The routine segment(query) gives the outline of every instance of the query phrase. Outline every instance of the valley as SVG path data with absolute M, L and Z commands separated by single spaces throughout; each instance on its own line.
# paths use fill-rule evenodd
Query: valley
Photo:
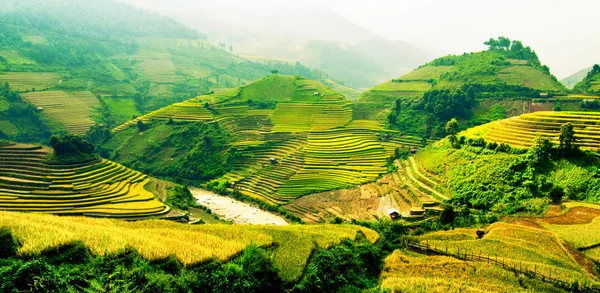
M 259 8 L 265 3 L 237 3 L 235 12 L 229 1 L 201 3 L 97 0 L 6 0 L 0 7 L 0 292 L 570 292 L 600 292 L 600 81 L 600 65 L 594 65 L 560 82 L 547 64 L 557 65 L 536 35 L 520 41 L 501 36 L 461 47 L 460 53 L 449 46 L 435 56 L 409 42 L 378 34 L 344 17 L 335 3 L 298 3 Z M 564 52 L 563 63 L 576 59 Z M 456 46 L 468 39 L 455 38 Z M 435 45 L 448 44 L 440 38 Z

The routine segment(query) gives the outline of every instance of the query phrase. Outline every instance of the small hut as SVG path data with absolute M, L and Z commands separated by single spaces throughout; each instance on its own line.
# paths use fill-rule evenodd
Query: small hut
M 400 218 L 400 212 L 396 209 L 392 208 L 387 211 L 390 218 L 392 219 L 396 219 Z
M 276 164 L 278 163 L 278 159 L 273 157 L 269 159 L 271 164 Z
M 316 93 L 315 91 L 313 95 L 315 96 L 319 96 L 320 94 L 321 93 L 317 91 Z
M 411 148 L 410 151 L 410 153 L 414 155 L 415 154 L 417 153 L 419 149 L 417 148 Z

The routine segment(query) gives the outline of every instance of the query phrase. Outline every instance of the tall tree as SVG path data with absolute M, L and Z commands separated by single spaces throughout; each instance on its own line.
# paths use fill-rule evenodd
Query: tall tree
M 575 141 L 575 132 L 572 123 L 568 122 L 561 127 L 559 139 L 559 145 L 560 149 L 567 151 L 572 149 L 573 148 L 573 144 Z
M 457 142 L 457 138 L 456 135 L 459 131 L 459 125 L 458 121 L 454 118 L 453 118 L 449 121 L 448 121 L 445 127 L 446 132 L 448 135 L 448 137 L 452 146 L 456 146 Z

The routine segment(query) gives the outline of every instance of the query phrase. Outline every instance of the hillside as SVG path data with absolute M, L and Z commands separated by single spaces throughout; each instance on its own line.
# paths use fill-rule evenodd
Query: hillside
M 60 1 L 9 1 L 0 10 L 2 16 L 0 48 L 0 84 L 8 83 L 11 91 L 22 92 L 23 102 L 30 103 L 41 111 L 45 127 L 49 133 L 61 133 L 65 131 L 77 134 L 85 134 L 88 128 L 95 123 L 114 127 L 144 113 L 208 92 L 212 89 L 236 87 L 258 79 L 276 70 L 284 74 L 297 74 L 324 81 L 351 94 L 353 89 L 347 89 L 322 72 L 310 69 L 298 63 L 277 62 L 261 63 L 241 58 L 224 46 L 213 45 L 206 40 L 206 36 L 171 19 L 110 0 L 97 1 L 92 4 L 80 0 Z M 48 137 L 23 129 L 23 136 L 36 138 L 27 141 L 45 141 Z M 12 140 L 21 140 L 13 128 L 10 135 L 5 135 Z
M 568 88 L 571 89 L 578 83 L 581 82 L 592 69 L 593 67 L 591 66 L 587 68 L 585 68 L 567 77 L 560 80 L 560 82 Z
M 600 92 L 600 66 L 596 64 L 587 72 L 583 79 L 579 82 L 573 87 L 573 91 L 588 94 L 594 94 L 598 95 Z
M 374 181 L 388 170 L 388 158 L 394 154 L 396 148 L 410 148 L 421 145 L 421 139 L 399 135 L 393 131 L 384 131 L 382 123 L 372 119 L 338 93 L 320 83 L 296 76 L 271 75 L 246 86 L 199 97 L 160 109 L 115 128 L 113 137 L 102 145 L 100 152 L 119 162 L 154 175 L 200 183 L 210 180 L 228 188 L 231 183 L 241 193 L 269 203 L 283 204 L 305 194 L 353 186 Z
M 388 116 L 388 124 L 391 129 L 396 129 L 406 133 L 426 137 L 444 137 L 443 124 L 451 118 L 459 118 L 467 127 L 523 113 L 524 100 L 540 97 L 541 93 L 552 95 L 560 95 L 566 92 L 565 87 L 556 80 L 547 67 L 542 65 L 534 51 L 519 41 L 513 41 L 500 37 L 498 41 L 493 39 L 485 43 L 490 47 L 485 51 L 442 57 L 434 60 L 405 75 L 374 87 L 362 94 L 360 101 L 366 104 L 383 104 L 394 107 L 395 111 L 383 111 L 384 115 Z
M 7 211 L 30 211 L 66 215 L 82 215 L 99 217 L 132 218 L 158 217 L 167 215 L 171 209 L 156 199 L 159 193 L 154 193 L 148 190 L 155 180 L 141 173 L 107 160 L 92 159 L 87 161 L 69 163 L 65 162 L 55 162 L 49 159 L 52 153 L 51 149 L 37 146 L 8 143 L 2 143 L 0 147 L 0 187 L 2 191 L 0 198 L 0 210 Z

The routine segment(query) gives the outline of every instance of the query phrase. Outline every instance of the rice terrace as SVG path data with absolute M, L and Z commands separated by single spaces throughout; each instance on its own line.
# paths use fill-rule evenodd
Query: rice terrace
M 0 227 L 0 292 L 554 292 L 600 292 L 600 71 L 592 22 L 600 4 L 586 0 L 558 3 L 531 1 L 496 5 L 463 0 L 405 3 L 383 0 L 366 5 L 357 1 L 220 1 L 0 0 Z M 499 15 L 511 15 L 511 21 L 495 21 Z M 493 36 L 499 32 L 520 37 Z

